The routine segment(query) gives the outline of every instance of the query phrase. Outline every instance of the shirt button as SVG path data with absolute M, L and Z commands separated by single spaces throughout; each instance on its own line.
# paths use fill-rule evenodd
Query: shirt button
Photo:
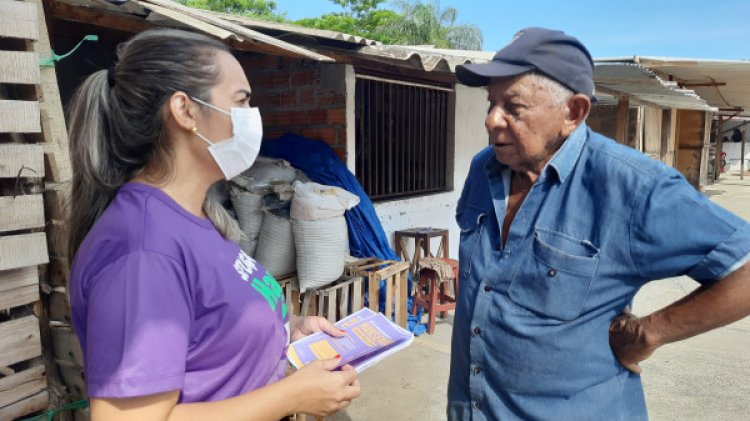
M 473 333 L 476 335 L 480 335 L 481 333 L 481 329 L 479 327 L 475 327 L 473 330 Z
M 481 367 L 479 365 L 475 365 L 473 369 L 473 373 L 476 375 L 480 373 L 481 371 Z
M 548 271 L 548 276 L 551 277 L 555 277 L 556 275 L 556 270 L 552 268 L 551 267 Z
M 472 407 L 475 409 L 479 409 L 479 403 L 475 401 L 475 402 L 472 403 Z
M 485 286 L 484 289 L 485 292 L 489 292 L 493 289 L 489 286 Z

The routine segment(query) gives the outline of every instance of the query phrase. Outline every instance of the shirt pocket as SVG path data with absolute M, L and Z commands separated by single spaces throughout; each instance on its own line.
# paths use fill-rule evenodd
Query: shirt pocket
M 563 321 L 569 321 L 577 318 L 580 314 L 597 270 L 600 250 L 589 241 L 577 239 L 566 234 L 544 229 L 536 229 L 530 248 L 525 251 L 511 282 L 508 292 L 510 299 L 518 305 L 546 317 Z
M 460 230 L 460 236 L 459 259 L 460 270 L 459 279 L 468 279 L 471 273 L 473 256 L 476 252 L 484 227 L 484 223 L 487 213 L 476 208 L 471 207 L 467 207 L 457 215 L 457 220 Z

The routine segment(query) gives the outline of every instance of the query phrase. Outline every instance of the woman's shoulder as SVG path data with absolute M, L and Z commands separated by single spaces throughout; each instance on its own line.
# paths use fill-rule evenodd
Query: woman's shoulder
M 210 221 L 189 214 L 160 190 L 143 184 L 129 183 L 122 187 L 87 235 L 79 251 L 79 255 L 94 257 L 98 260 L 113 261 L 121 256 L 142 251 L 159 253 L 178 259 L 183 255 L 181 250 L 202 235 L 212 236 L 217 233 Z

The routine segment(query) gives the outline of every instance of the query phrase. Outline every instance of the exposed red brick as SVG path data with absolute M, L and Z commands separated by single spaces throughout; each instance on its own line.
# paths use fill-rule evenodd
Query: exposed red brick
M 298 59 L 287 57 L 279 57 L 279 65 L 287 67 L 295 67 L 299 66 L 303 62 L 299 59 Z
M 273 111 L 262 114 L 264 123 L 281 126 L 306 125 L 310 123 L 309 111 Z
M 269 69 L 278 68 L 280 61 L 280 57 L 271 55 L 264 54 L 262 55 L 241 55 L 238 60 L 242 66 L 246 71 L 251 70 L 265 70 Z
M 346 108 L 337 108 L 335 109 L 329 109 L 326 111 L 327 115 L 326 124 L 346 124 Z
M 290 92 L 286 92 L 278 94 L 278 105 L 283 107 L 296 105 L 297 100 L 296 96 L 296 92 L 292 91 L 288 91 Z
M 308 111 L 309 121 L 310 124 L 318 125 L 319 124 L 325 124 L 327 119 L 327 113 L 325 110 L 321 110 L 312 110 Z
M 274 75 L 248 75 L 248 79 L 250 84 L 254 91 L 259 89 L 268 88 L 272 88 L 274 81 Z
M 346 106 L 346 99 L 345 95 L 337 94 L 329 94 L 331 95 L 319 96 L 318 101 L 319 106 L 329 106 L 333 105 L 338 106 Z
M 264 131 L 263 138 L 266 139 L 274 139 L 280 137 L 284 134 L 288 132 L 288 130 L 275 128 L 265 129 L 264 127 Z
M 264 60 L 262 60 L 262 64 L 266 66 L 273 68 L 279 68 L 284 67 L 289 65 L 284 57 L 265 54 L 264 56 Z
M 347 159 L 347 154 L 346 147 L 334 147 L 333 149 L 337 156 L 345 163 L 346 163 Z
M 298 103 L 300 106 L 311 107 L 316 107 L 318 103 L 318 96 L 314 88 L 304 88 L 298 90 Z
M 256 107 L 265 108 L 269 108 L 278 106 L 278 94 L 268 93 L 261 91 L 256 90 L 251 97 L 251 105 Z
M 329 127 L 318 127 L 316 128 L 309 128 L 301 130 L 301 134 L 306 137 L 313 139 L 321 140 L 330 145 L 336 145 L 336 129 Z
M 295 72 L 291 74 L 291 86 L 299 86 L 312 85 L 314 81 L 318 77 L 319 71 L 308 70 L 306 71 L 301 71 Z
M 273 87 L 289 87 L 290 81 L 290 75 L 287 73 L 279 73 L 281 74 L 277 74 L 272 77 L 273 83 Z

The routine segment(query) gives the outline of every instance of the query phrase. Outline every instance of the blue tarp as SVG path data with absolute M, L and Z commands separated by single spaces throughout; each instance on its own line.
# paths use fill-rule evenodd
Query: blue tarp
M 401 260 L 391 248 L 371 200 L 354 175 L 349 171 L 341 160 L 328 145 L 320 141 L 310 139 L 294 134 L 287 134 L 277 139 L 264 139 L 261 150 L 261 155 L 288 161 L 291 165 L 305 173 L 311 180 L 321 184 L 340 187 L 360 197 L 360 204 L 345 213 L 349 235 L 350 253 L 356 257 L 375 257 L 385 260 Z M 409 328 L 418 335 L 424 332 L 425 327 L 417 322 L 421 319 L 422 308 L 417 316 L 409 316 Z M 380 309 L 384 309 L 385 297 L 385 289 L 381 284 L 379 302 Z M 411 308 L 413 299 L 409 298 L 408 308 Z M 411 277 L 408 282 L 411 286 Z

